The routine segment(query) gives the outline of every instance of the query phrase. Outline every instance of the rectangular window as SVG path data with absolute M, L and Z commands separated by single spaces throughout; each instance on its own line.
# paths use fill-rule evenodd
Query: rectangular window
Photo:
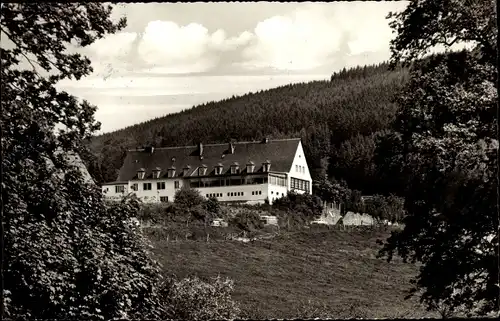
M 143 189 L 144 191 L 149 190 L 153 189 L 152 188 L 152 184 L 150 183 L 143 183 Z
M 135 183 L 131 185 L 131 188 L 133 191 L 137 191 L 138 189 L 138 185 L 139 184 Z
M 297 165 L 294 167 L 296 168 L 296 172 L 300 171 L 299 170 L 299 166 Z
M 254 195 L 254 193 L 256 192 L 252 191 L 252 195 Z
M 244 196 L 244 192 L 241 192 L 241 196 Z
M 263 194 L 262 193 L 262 191 L 259 191 L 259 195 Z
M 291 188 L 293 189 L 302 190 L 308 192 L 309 192 L 310 184 L 309 186 L 309 181 L 293 178 L 291 178 Z
M 168 196 L 160 196 L 160 202 L 164 202 L 164 203 L 168 202 Z
M 175 189 L 179 189 L 179 181 L 175 181 L 174 183 L 174 187 Z
M 115 193 L 123 193 L 124 191 L 124 186 L 122 185 L 118 186 L 115 186 Z
M 165 182 L 157 182 L 157 189 L 160 190 L 164 190 L 165 188 Z

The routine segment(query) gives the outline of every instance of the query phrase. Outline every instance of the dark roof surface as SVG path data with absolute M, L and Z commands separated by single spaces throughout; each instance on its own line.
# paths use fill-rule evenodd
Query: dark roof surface
M 127 181 L 137 178 L 137 171 L 141 168 L 145 169 L 145 179 L 152 178 L 152 171 L 157 167 L 161 168 L 160 178 L 167 177 L 167 171 L 169 167 L 173 166 L 176 168 L 175 177 L 183 177 L 183 169 L 189 165 L 190 167 L 186 176 L 191 176 L 198 168 L 204 164 L 208 167 L 207 175 L 214 175 L 214 169 L 219 163 L 223 165 L 223 174 L 230 170 L 230 165 L 237 161 L 240 165 L 241 174 L 246 172 L 246 164 L 250 161 L 255 162 L 255 168 L 254 172 L 262 172 L 262 164 L 268 160 L 271 164 L 270 172 L 289 172 L 297 149 L 300 141 L 300 137 L 295 139 L 271 140 L 267 143 L 259 142 L 239 142 L 233 143 L 234 149 L 234 154 L 230 154 L 229 143 L 223 144 L 211 144 L 203 145 L 203 159 L 200 159 L 198 146 L 173 147 L 155 148 L 152 154 L 142 149 L 128 151 L 121 168 L 119 174 L 117 181 Z
M 127 181 L 115 181 L 111 182 L 108 182 L 101 185 L 115 185 L 126 184 L 129 182 Z

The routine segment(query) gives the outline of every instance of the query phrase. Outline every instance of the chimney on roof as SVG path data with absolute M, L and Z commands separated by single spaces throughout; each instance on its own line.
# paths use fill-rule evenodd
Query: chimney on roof
M 235 147 L 233 143 L 231 141 L 229 144 L 228 150 L 230 154 L 234 154 L 234 151 Z
M 200 143 L 198 143 L 198 146 L 199 156 L 203 156 L 203 145 L 200 141 Z

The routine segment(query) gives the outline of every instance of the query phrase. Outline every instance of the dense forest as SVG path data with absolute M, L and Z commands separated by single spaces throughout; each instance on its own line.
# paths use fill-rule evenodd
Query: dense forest
M 184 111 L 158 118 L 113 132 L 94 137 L 90 144 L 91 154 L 84 157 L 93 176 L 99 182 L 112 181 L 116 179 L 117 173 L 127 149 L 151 145 L 158 147 L 186 145 L 193 145 L 199 142 L 208 143 L 223 143 L 232 140 L 259 140 L 265 137 L 274 138 L 301 137 L 314 179 L 326 174 L 339 180 L 345 180 L 349 186 L 365 193 L 375 193 L 377 182 L 373 161 L 376 136 L 388 130 L 395 116 L 397 106 L 393 101 L 394 95 L 399 92 L 408 79 L 408 71 L 400 67 L 390 70 L 387 63 L 377 65 L 358 67 L 334 73 L 329 81 L 315 81 L 307 83 L 297 83 L 226 99 L 216 102 L 208 102 Z

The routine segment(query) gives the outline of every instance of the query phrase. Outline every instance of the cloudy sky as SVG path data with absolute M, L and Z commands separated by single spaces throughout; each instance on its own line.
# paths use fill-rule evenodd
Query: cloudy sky
M 327 79 L 333 72 L 345 67 L 378 63 L 389 59 L 389 42 L 393 35 L 385 18 L 390 11 L 402 11 L 408 2 L 360 2 L 303 3 L 151 3 L 117 4 L 113 13 L 116 19 L 125 16 L 128 20 L 128 26 L 120 32 L 102 39 L 82 50 L 92 61 L 95 73 L 79 81 L 61 81 L 59 87 L 98 106 L 97 119 L 102 122 L 101 132 L 108 132 L 153 118 L 182 110 L 204 102 L 274 87 L 290 83 Z

